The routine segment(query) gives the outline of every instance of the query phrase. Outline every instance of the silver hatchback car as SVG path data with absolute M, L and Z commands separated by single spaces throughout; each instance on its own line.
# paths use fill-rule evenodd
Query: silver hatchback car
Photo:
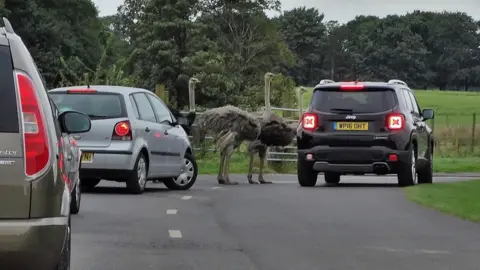
M 49 91 L 49 95 L 60 111 L 71 110 L 82 112 L 90 116 L 92 124 L 91 131 L 81 134 L 75 134 L 74 138 L 77 142 L 82 152 L 82 156 L 80 172 L 81 185 L 86 189 L 95 187 L 102 179 L 126 183 L 127 188 L 133 193 L 138 194 L 143 193 L 147 180 L 161 180 L 169 189 L 178 190 L 187 190 L 195 183 L 198 172 L 197 166 L 190 141 L 185 131 L 162 100 L 150 91 L 144 89 L 116 86 L 75 86 L 77 87 L 57 88 Z

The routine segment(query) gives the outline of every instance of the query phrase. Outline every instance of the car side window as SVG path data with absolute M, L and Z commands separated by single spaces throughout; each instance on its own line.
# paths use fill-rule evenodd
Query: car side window
M 148 99 L 144 93 L 137 93 L 132 95 L 136 103 L 138 110 L 140 119 L 146 121 L 152 122 L 156 122 L 157 120 L 153 109 Z
M 407 90 L 404 89 L 402 92 L 402 95 L 404 99 L 406 105 L 409 111 L 409 112 L 413 112 L 413 106 Z
M 410 99 L 412 103 L 413 109 L 414 112 L 420 115 L 420 108 L 416 99 L 412 92 L 409 91 L 408 94 L 409 92 Z
M 131 107 L 132 105 L 132 108 L 137 119 L 140 119 L 140 117 L 137 105 L 135 100 L 132 95 L 129 96 Z
M 147 94 L 148 98 L 150 101 L 154 110 L 157 120 L 158 124 L 166 121 L 170 123 L 174 122 L 173 121 L 169 110 L 167 106 L 157 97 L 151 94 Z

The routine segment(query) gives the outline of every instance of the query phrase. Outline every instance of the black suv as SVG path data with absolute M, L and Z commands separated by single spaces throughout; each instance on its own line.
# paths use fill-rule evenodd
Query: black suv
M 432 183 L 433 158 L 434 142 L 432 130 L 426 125 L 425 121 L 434 118 L 434 111 L 430 109 L 421 110 L 416 100 L 414 93 L 405 82 L 398 80 L 391 80 L 387 82 L 336 82 L 329 80 L 322 80 L 314 89 L 308 109 L 302 117 L 302 124 L 299 128 L 297 136 L 298 158 L 297 167 L 298 181 L 301 186 L 316 186 L 318 172 L 323 172 L 326 184 L 339 184 L 341 175 L 347 174 L 362 175 L 368 173 L 373 173 L 378 175 L 397 174 L 399 186 L 410 186 L 419 183 Z

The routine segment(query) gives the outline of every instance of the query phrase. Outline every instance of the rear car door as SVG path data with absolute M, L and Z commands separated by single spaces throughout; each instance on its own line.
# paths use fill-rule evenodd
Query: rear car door
M 154 110 L 157 119 L 157 123 L 160 125 L 162 130 L 164 131 L 162 143 L 165 144 L 164 150 L 167 150 L 163 153 L 169 167 L 168 172 L 169 170 L 170 174 L 175 176 L 179 174 L 181 169 L 182 159 L 181 153 L 183 144 L 178 136 L 174 130 L 180 127 L 175 126 L 169 109 L 158 97 L 152 94 L 147 94 L 148 98 L 150 101 Z
M 139 111 L 140 122 L 143 122 L 145 134 L 148 138 L 148 150 L 150 153 L 150 160 L 149 169 L 151 173 L 149 173 L 150 176 L 157 177 L 168 175 L 169 168 L 167 159 L 162 153 L 168 151 L 167 144 L 163 142 L 164 138 L 163 136 L 164 132 L 162 126 L 157 123 L 157 119 L 153 108 L 144 92 L 133 93 L 132 96 Z
M 419 158 L 426 157 L 426 154 L 428 150 L 428 133 L 426 128 L 426 124 L 421 114 L 421 110 L 419 105 L 412 91 L 407 91 L 413 110 L 412 114 L 414 118 L 414 126 L 415 124 L 417 129 L 418 135 L 418 156 Z

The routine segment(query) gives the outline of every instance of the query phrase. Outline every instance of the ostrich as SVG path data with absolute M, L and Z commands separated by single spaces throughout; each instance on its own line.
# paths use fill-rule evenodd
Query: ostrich
M 196 117 L 195 108 L 195 87 L 197 83 L 201 83 L 199 79 L 191 77 L 189 81 L 188 87 L 189 93 L 189 112 L 186 116 L 184 115 L 178 110 L 168 105 L 167 106 L 174 116 L 179 124 L 182 126 L 186 133 L 190 136 L 192 132 L 191 131 L 192 124 L 194 123 Z
M 270 82 L 274 75 L 273 73 L 266 73 L 265 78 L 266 84 L 265 88 L 266 106 L 265 110 L 261 116 L 249 113 L 236 107 L 229 105 L 208 110 L 196 119 L 198 131 L 199 141 L 203 141 L 207 133 L 215 134 L 218 139 L 217 146 L 220 151 L 220 159 L 219 170 L 217 179 L 219 184 L 235 185 L 237 182 L 230 180 L 228 175 L 231 156 L 234 150 L 240 146 L 243 141 L 250 141 L 247 148 L 250 157 L 249 168 L 247 179 L 250 184 L 267 184 L 272 182 L 263 180 L 263 168 L 266 156 L 267 146 L 285 146 L 291 143 L 295 136 L 297 124 L 291 125 L 287 124 L 285 120 L 271 112 L 270 102 Z M 258 182 L 252 180 L 253 157 L 257 152 L 260 158 L 260 164 Z

